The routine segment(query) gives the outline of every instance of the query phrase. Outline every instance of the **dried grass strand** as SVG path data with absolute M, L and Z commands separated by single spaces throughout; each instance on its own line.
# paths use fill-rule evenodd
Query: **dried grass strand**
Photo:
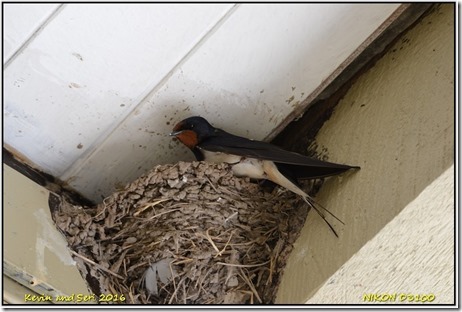
M 243 268 L 253 268 L 263 266 L 269 263 L 271 261 L 269 260 L 263 263 L 257 264 L 255 264 L 246 265 L 240 264 L 227 263 L 219 262 L 215 262 L 218 264 L 227 266 Z
M 107 269 L 99 264 L 76 252 L 72 250 L 70 250 L 71 253 L 76 256 L 89 263 L 93 265 L 99 269 L 112 275 L 118 278 L 123 280 L 125 278 L 118 274 L 111 271 L 112 270 Z

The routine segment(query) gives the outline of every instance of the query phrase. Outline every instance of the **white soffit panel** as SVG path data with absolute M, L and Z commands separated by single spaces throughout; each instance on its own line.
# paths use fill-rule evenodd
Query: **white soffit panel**
M 10 3 L 6 4 L 3 4 L 3 29 L 4 33 L 3 42 L 3 63 L 7 62 L 19 49 L 53 14 L 59 7 L 59 4 L 17 4 Z
M 100 140 L 108 135 L 123 119 L 169 72 L 232 6 L 228 5 L 89 5 L 75 4 L 66 6 L 4 71 L 4 104 L 5 142 L 28 158 L 42 169 L 58 177 L 88 150 L 94 149 Z
M 8 67 L 6 72 L 5 101 L 6 142 L 44 169 L 64 180 L 91 199 L 98 200 L 157 164 L 193 159 L 191 153 L 167 136 L 176 122 L 191 115 L 203 115 L 215 125 L 235 133 L 257 139 L 264 138 L 398 8 L 400 4 L 280 4 L 220 6 L 157 5 L 146 6 L 116 5 L 66 6 L 41 35 L 36 39 L 19 59 Z

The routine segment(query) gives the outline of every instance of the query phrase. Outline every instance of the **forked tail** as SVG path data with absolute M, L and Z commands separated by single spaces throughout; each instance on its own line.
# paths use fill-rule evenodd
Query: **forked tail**
M 320 204 L 316 202 L 308 195 L 302 197 L 307 204 L 314 209 L 317 213 L 329 227 L 337 238 L 338 238 L 338 234 L 337 233 L 331 224 L 327 221 L 326 217 L 316 205 L 320 207 L 321 209 L 325 211 L 337 220 L 344 225 L 346 224 L 327 209 Z
M 332 225 L 327 221 L 325 216 L 317 206 L 328 213 L 337 220 L 343 224 L 345 223 L 342 221 L 332 213 L 318 203 L 317 203 L 307 194 L 300 188 L 281 173 L 277 168 L 273 161 L 262 161 L 263 169 L 267 176 L 266 178 L 271 181 L 278 184 L 291 191 L 301 196 L 307 204 L 315 210 L 329 227 L 333 232 L 336 237 L 339 237 Z

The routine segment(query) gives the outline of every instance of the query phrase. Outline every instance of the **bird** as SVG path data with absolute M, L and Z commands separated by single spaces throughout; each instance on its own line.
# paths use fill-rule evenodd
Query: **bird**
M 169 135 L 177 139 L 192 151 L 197 160 L 214 163 L 227 163 L 231 165 L 231 169 L 234 175 L 240 177 L 247 177 L 258 180 L 268 180 L 302 197 L 307 204 L 314 209 L 338 238 L 338 234 L 319 208 L 326 212 L 343 224 L 345 223 L 314 200 L 300 188 L 298 181 L 305 179 L 316 179 L 336 175 L 351 169 L 359 169 L 359 167 L 333 163 L 319 160 L 297 153 L 285 150 L 271 143 L 250 139 L 232 134 L 213 126 L 204 118 L 200 116 L 192 116 L 177 123 Z

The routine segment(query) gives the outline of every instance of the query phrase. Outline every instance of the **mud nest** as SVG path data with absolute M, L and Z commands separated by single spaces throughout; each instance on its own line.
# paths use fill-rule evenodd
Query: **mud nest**
M 102 203 L 94 207 L 85 207 L 71 204 L 63 198 L 56 198 L 58 203 L 52 213 L 57 226 L 66 238 L 73 256 L 82 275 L 96 295 L 105 294 L 124 295 L 124 303 L 145 304 L 212 304 L 273 303 L 287 258 L 307 216 L 308 207 L 298 196 L 276 186 L 270 193 L 248 179 L 235 177 L 227 164 L 211 164 L 200 162 L 181 162 L 174 165 L 162 165 L 128 185 L 125 189 L 105 198 Z

